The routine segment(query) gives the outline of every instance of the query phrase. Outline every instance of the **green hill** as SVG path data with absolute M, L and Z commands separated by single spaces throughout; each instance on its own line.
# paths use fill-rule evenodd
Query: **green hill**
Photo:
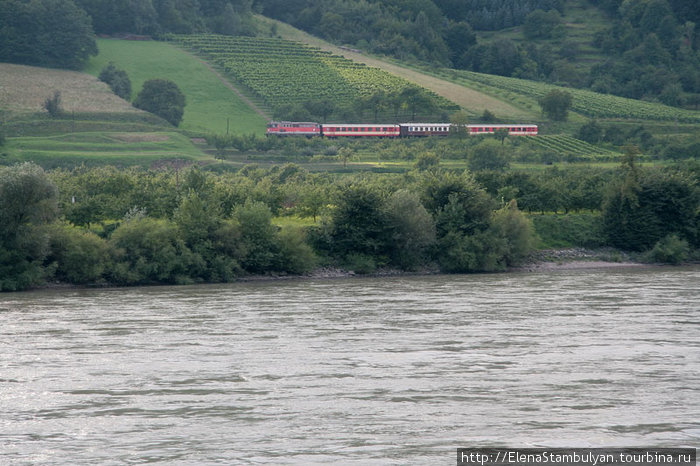
M 110 39 L 98 39 L 99 55 L 89 62 L 86 72 L 97 75 L 108 62 L 114 62 L 117 67 L 126 71 L 132 82 L 133 96 L 137 95 L 146 80 L 156 78 L 166 78 L 176 83 L 186 96 L 187 102 L 183 119 L 179 128 L 196 132 L 208 132 L 225 133 L 228 127 L 230 132 L 263 134 L 267 117 L 254 109 L 238 95 L 231 85 L 201 60 L 169 43 L 154 41 L 137 41 Z

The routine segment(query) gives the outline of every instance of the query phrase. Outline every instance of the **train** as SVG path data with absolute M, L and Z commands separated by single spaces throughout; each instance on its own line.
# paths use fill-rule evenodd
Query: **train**
M 330 138 L 345 137 L 368 138 L 393 138 L 439 136 L 447 136 L 450 132 L 452 123 L 411 123 L 389 124 L 348 124 L 342 123 L 324 124 L 313 122 L 272 121 L 267 125 L 266 136 L 304 136 L 309 137 L 318 136 Z M 469 135 L 492 134 L 499 130 L 506 129 L 509 135 L 518 135 L 533 136 L 538 134 L 538 125 L 526 124 L 483 124 L 475 125 L 464 125 Z

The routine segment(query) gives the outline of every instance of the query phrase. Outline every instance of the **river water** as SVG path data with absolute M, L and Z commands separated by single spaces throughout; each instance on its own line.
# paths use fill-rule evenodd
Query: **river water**
M 52 290 L 0 295 L 0 464 L 270 464 L 455 464 L 457 447 L 592 447 L 597 446 L 696 447 L 700 446 L 700 268 L 638 268 L 482 275 L 254 282 L 225 285 L 88 290 Z

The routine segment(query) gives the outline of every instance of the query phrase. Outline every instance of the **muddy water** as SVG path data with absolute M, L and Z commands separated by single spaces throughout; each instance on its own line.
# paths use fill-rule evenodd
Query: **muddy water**
M 455 464 L 456 447 L 499 446 L 525 447 L 646 446 L 700 446 L 700 268 L 637 268 L 484 275 L 270 282 L 209 286 L 53 291 L 0 295 L 0 464 L 121 464 L 155 462 L 165 464 Z

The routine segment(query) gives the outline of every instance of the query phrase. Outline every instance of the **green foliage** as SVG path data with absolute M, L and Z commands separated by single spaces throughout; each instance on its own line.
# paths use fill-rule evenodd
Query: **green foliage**
M 59 68 L 80 69 L 86 63 L 90 56 L 98 53 L 89 18 L 72 0 L 4 0 L 0 5 L 0 61 L 30 65 Z
M 41 227 L 54 219 L 56 214 L 57 189 L 39 166 L 29 163 L 0 168 L 0 290 L 22 290 L 41 283 L 51 272 L 42 265 L 48 251 L 48 236 Z
M 492 222 L 491 229 L 495 236 L 505 239 L 505 248 L 503 252 L 503 259 L 506 265 L 516 265 L 522 262 L 533 249 L 535 242 L 535 234 L 532 222 L 519 210 L 516 201 L 512 200 L 502 208 L 494 212 Z
M 599 247 L 605 244 L 605 238 L 601 231 L 601 221 L 599 213 L 570 213 L 563 215 L 533 215 L 531 219 L 539 240 L 539 248 L 546 249 L 580 247 Z
M 109 64 L 103 68 L 99 75 L 99 79 L 109 85 L 109 86 L 116 95 L 126 100 L 130 100 L 132 91 L 131 86 L 131 82 L 126 72 L 126 71 L 117 68 L 113 62 L 109 62 Z
M 677 265 L 688 259 L 690 249 L 687 241 L 679 238 L 676 234 L 670 234 L 659 240 L 649 252 L 647 256 L 650 261 L 658 263 L 665 263 Z
M 364 183 L 348 184 L 340 188 L 334 202 L 335 208 L 332 212 L 330 237 L 331 251 L 339 256 L 351 253 L 362 254 L 373 257 L 379 257 L 387 250 L 388 238 L 388 231 L 387 218 L 384 213 L 383 206 L 384 201 L 382 193 L 375 187 Z
M 312 271 L 318 263 L 318 258 L 313 250 L 306 240 L 305 232 L 301 228 L 290 226 L 286 226 L 279 231 L 279 247 L 280 249 L 279 270 L 293 274 L 304 274 Z
M 51 117 L 57 117 L 61 115 L 63 111 L 61 104 L 61 95 L 60 91 L 55 91 L 53 96 L 46 98 L 43 105 L 45 110 L 48 112 Z
M 109 267 L 109 252 L 107 242 L 93 233 L 71 225 L 67 223 L 54 223 L 48 229 L 50 240 L 50 251 L 46 259 L 47 263 L 55 263 L 55 278 L 69 283 L 78 284 L 96 283 L 104 280 L 104 276 Z
M 468 162 L 470 170 L 475 171 L 489 170 L 502 171 L 506 170 L 509 166 L 509 158 L 505 150 L 501 144 L 491 139 L 486 139 L 478 145 L 470 152 Z
M 602 127 L 598 124 L 596 120 L 590 120 L 579 128 L 578 132 L 576 136 L 579 139 L 587 142 L 593 144 L 599 143 L 602 139 L 603 135 L 603 131 Z
M 647 120 L 655 120 L 676 121 L 693 123 L 700 122 L 700 113 L 671 107 L 652 102 L 631 99 L 589 90 L 568 88 L 529 80 L 502 76 L 497 76 L 467 71 L 455 71 L 454 73 L 469 83 L 479 83 L 538 100 L 553 90 L 570 93 L 573 97 L 571 106 L 571 110 L 593 118 L 625 118 Z
M 313 118 L 324 121 L 332 117 L 347 121 L 361 117 L 364 110 L 369 110 L 376 120 L 387 119 L 389 109 L 395 109 L 395 117 L 401 109 L 407 114 L 431 115 L 435 110 L 456 109 L 454 104 L 397 76 L 300 43 L 274 38 L 229 37 L 204 34 L 183 36 L 169 36 L 170 39 L 195 52 L 209 61 L 222 67 L 230 77 L 250 90 L 266 104 L 274 109 L 276 118 L 303 121 Z M 402 96 L 395 102 L 390 98 Z
M 173 82 L 166 79 L 152 79 L 145 82 L 142 89 L 137 96 L 133 106 L 155 114 L 163 118 L 174 126 L 178 126 L 182 120 L 185 104 L 185 97 L 177 85 Z
M 386 213 L 389 236 L 388 246 L 391 263 L 405 269 L 411 269 L 423 264 L 427 261 L 429 249 L 434 245 L 436 238 L 435 224 L 432 217 L 421 203 L 418 194 L 404 189 L 394 192 L 385 202 L 384 209 Z
M 557 121 L 565 121 L 568 116 L 568 111 L 572 104 L 573 98 L 570 92 L 554 89 L 538 100 L 538 102 L 542 110 L 542 113 L 552 120 Z
M 550 10 L 546 12 L 538 9 L 527 15 L 524 21 L 522 30 L 525 38 L 530 40 L 539 38 L 548 39 L 554 37 L 561 37 L 565 32 L 560 14 L 555 10 Z
M 670 234 L 676 234 L 682 239 L 690 242 L 694 247 L 698 247 L 698 209 L 700 209 L 700 191 L 697 185 L 697 180 L 672 171 L 643 171 L 638 169 L 634 163 L 634 153 L 629 152 L 621 175 L 611 186 L 603 206 L 603 227 L 610 244 L 621 249 L 640 251 L 652 248 L 655 243 Z
M 238 223 L 242 256 L 240 262 L 243 268 L 250 273 L 262 273 L 272 270 L 279 269 L 279 244 L 277 227 L 271 223 L 272 215 L 269 207 L 264 203 L 247 200 L 245 204 L 237 207 L 234 212 L 234 218 Z
M 225 34 L 253 35 L 256 29 L 253 23 L 251 10 L 252 2 L 240 1 L 221 1 L 215 0 L 183 1 L 160 0 L 148 1 L 118 0 L 75 0 L 90 16 L 97 34 L 113 34 L 124 33 L 157 35 L 164 32 L 187 33 L 210 31 Z
M 110 278 L 116 283 L 126 285 L 161 283 L 169 283 L 173 284 L 190 282 L 189 271 L 193 266 L 201 266 L 179 235 L 177 226 L 172 222 L 162 219 L 156 219 L 145 217 L 122 223 L 113 233 L 109 241 L 110 248 L 113 255 L 113 268 L 110 273 Z

